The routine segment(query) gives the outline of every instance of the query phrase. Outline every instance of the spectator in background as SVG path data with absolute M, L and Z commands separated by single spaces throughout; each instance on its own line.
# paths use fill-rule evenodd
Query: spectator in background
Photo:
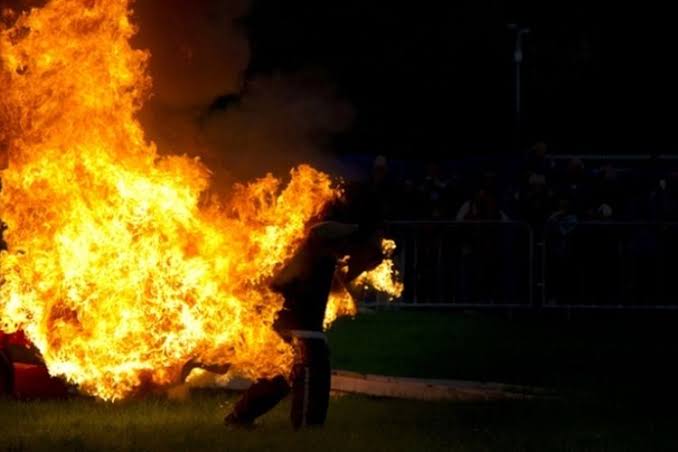
M 545 142 L 538 142 L 529 150 L 519 184 L 518 192 L 515 195 L 518 202 L 518 210 L 523 218 L 534 227 L 543 224 L 552 212 L 553 206 L 553 190 L 549 183 L 552 178 L 552 169 L 546 159 L 547 148 Z M 538 226 L 535 230 L 542 230 Z
M 371 198 L 375 201 L 372 208 L 380 209 L 378 215 L 382 218 L 391 218 L 396 210 L 396 201 L 397 193 L 396 186 L 391 177 L 388 166 L 388 162 L 385 156 L 380 155 L 375 158 L 370 176 L 366 187 L 362 187 L 364 193 L 368 193 Z
M 525 173 L 530 174 L 534 174 L 546 176 L 550 169 L 546 159 L 547 150 L 547 146 L 545 142 L 539 141 L 529 150 L 526 158 Z
M 593 188 L 593 204 L 588 213 L 588 217 L 598 220 L 608 220 L 617 218 L 623 204 L 623 193 L 619 183 L 617 170 L 607 163 L 601 170 L 597 183 Z
M 546 268 L 551 270 L 546 276 L 549 280 L 548 303 L 552 303 L 556 300 L 561 301 L 567 301 L 573 299 L 577 293 L 579 286 L 579 274 L 575 257 L 575 250 L 571 238 L 578 222 L 578 216 L 571 206 L 570 200 L 566 197 L 560 197 L 557 209 L 547 220 L 547 233 L 546 238 L 549 242 Z
M 509 221 L 508 217 L 503 211 L 499 209 L 496 198 L 492 192 L 482 188 L 475 193 L 471 199 L 464 202 L 458 211 L 456 217 L 456 221 Z
M 420 219 L 421 215 L 419 204 L 420 204 L 419 193 L 415 182 L 410 178 L 406 178 L 398 187 L 398 192 L 397 201 L 394 205 L 394 218 L 400 220 L 413 220 Z
M 667 275 L 674 275 L 678 269 L 674 254 L 678 246 L 675 236 L 675 231 L 662 225 L 638 225 L 631 228 L 628 238 L 623 244 L 622 270 L 623 274 L 622 289 L 625 296 L 635 304 L 663 304 L 670 301 L 663 299 L 667 292 L 675 293 L 676 286 L 672 277 L 666 278 Z M 638 174 L 638 189 L 633 198 L 636 208 L 634 220 L 643 219 L 660 223 L 674 220 L 676 216 L 676 203 L 672 180 L 651 161 L 644 175 Z M 644 199 L 640 200 L 642 194 Z
M 473 225 L 469 228 L 463 228 L 460 237 L 461 264 L 458 297 L 464 302 L 476 302 L 493 304 L 501 301 L 505 295 L 501 290 L 501 275 L 504 240 L 500 230 L 494 224 L 486 225 Z M 508 221 L 508 217 L 499 208 L 495 194 L 494 173 L 486 172 L 480 189 L 476 191 L 472 198 L 464 203 L 459 210 L 456 217 L 457 221 Z
M 448 217 L 448 189 L 451 183 L 442 173 L 440 166 L 437 162 L 430 162 L 427 167 L 427 172 L 422 183 L 419 187 L 419 192 L 421 196 L 424 217 L 428 219 L 433 219 L 438 220 Z
M 521 214 L 526 221 L 533 226 L 537 226 L 544 223 L 551 212 L 553 194 L 552 190 L 548 187 L 545 175 L 537 173 L 530 173 L 524 186 L 519 194 L 520 198 Z
M 438 289 L 442 279 L 441 273 L 442 269 L 438 258 L 445 243 L 445 230 L 433 224 L 421 226 L 421 234 L 417 242 L 418 268 L 417 266 L 418 289 L 417 296 L 424 300 L 435 300 L 439 295 Z M 448 189 L 450 182 L 444 174 L 438 162 L 432 161 L 427 164 L 425 176 L 417 188 L 417 194 L 416 207 L 419 218 L 427 220 L 440 220 L 446 218 L 448 214 Z
M 386 156 L 380 155 L 375 158 L 373 165 L 373 170 L 371 176 L 371 182 L 375 185 L 379 185 L 383 183 L 387 180 L 388 172 L 388 168 Z
M 604 228 L 593 226 L 583 228 L 578 235 L 580 265 L 581 281 L 586 290 L 584 296 L 591 299 L 591 303 L 600 304 L 611 304 L 619 301 L 621 295 L 618 290 L 619 286 L 619 276 L 620 246 L 626 238 L 627 232 L 619 228 Z M 622 200 L 622 191 L 619 183 L 618 172 L 611 164 L 606 164 L 600 170 L 594 179 L 591 189 L 591 201 L 585 215 L 586 219 L 597 221 L 609 221 L 618 218 L 621 212 Z
M 662 177 L 658 180 L 656 180 L 649 195 L 649 209 L 650 219 L 654 221 L 671 221 L 676 219 L 676 215 L 678 208 L 675 192 L 673 189 L 673 183 L 676 179 L 670 178 Z
M 583 163 L 579 158 L 573 158 L 568 161 L 566 170 L 556 189 L 558 199 L 568 199 L 568 210 L 576 215 L 580 218 L 586 213 L 589 208 L 591 195 L 589 181 L 586 174 Z

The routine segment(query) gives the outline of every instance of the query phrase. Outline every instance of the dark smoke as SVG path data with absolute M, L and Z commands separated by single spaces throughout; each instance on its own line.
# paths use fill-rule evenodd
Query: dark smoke
M 139 115 L 149 139 L 157 143 L 161 152 L 200 156 L 215 173 L 215 184 L 228 188 L 234 180 L 250 179 L 267 173 L 286 174 L 293 165 L 306 162 L 338 175 L 344 171 L 327 151 L 329 137 L 349 126 L 352 115 L 350 106 L 337 98 L 328 77 L 317 71 L 307 70 L 292 74 L 256 76 L 248 81 L 245 77 L 250 58 L 250 49 L 245 28 L 239 22 L 248 13 L 249 0 L 135 0 L 133 4 L 134 14 L 133 19 L 139 29 L 133 43 L 134 47 L 150 50 L 152 55 L 149 68 L 153 81 L 153 94 Z M 0 9 L 10 8 L 17 12 L 44 5 L 47 0 L 0 0 Z M 0 145 L 0 166 L 3 153 Z
M 196 2 L 185 0 L 136 0 L 134 19 L 141 29 L 133 45 L 151 50 L 150 70 L 154 81 L 153 95 L 140 115 L 150 139 L 157 142 L 161 151 L 200 156 L 215 173 L 215 184 L 228 187 L 232 181 L 261 176 L 269 172 L 284 174 L 294 165 L 306 162 L 335 173 L 342 171 L 327 151 L 329 137 L 349 126 L 352 117 L 350 105 L 338 99 L 328 77 L 317 71 L 308 70 L 292 74 L 254 77 L 248 81 L 245 77 L 250 55 L 246 31 L 238 22 L 248 12 L 247 0 L 221 0 L 206 2 Z
M 282 174 L 298 163 L 307 162 L 327 170 L 334 169 L 328 153 L 324 152 L 329 146 L 328 139 L 348 126 L 352 117 L 352 111 L 347 103 L 338 101 L 333 88 L 322 75 L 311 70 L 285 76 L 260 77 L 248 83 L 242 95 L 230 107 L 207 114 L 200 127 L 204 138 L 210 162 L 227 164 L 232 175 L 250 178 L 268 171 Z
M 150 49 L 152 56 L 150 71 L 154 81 L 153 102 L 163 108 L 176 110 L 207 107 L 216 96 L 239 91 L 243 72 L 249 63 L 249 47 L 246 34 L 235 22 L 247 12 L 247 0 L 220 0 L 204 1 L 176 0 L 136 0 L 133 4 L 135 22 L 140 29 L 134 43 L 135 47 Z

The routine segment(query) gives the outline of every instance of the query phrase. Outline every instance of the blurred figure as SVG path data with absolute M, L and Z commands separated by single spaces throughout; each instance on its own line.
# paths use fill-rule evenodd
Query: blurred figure
M 422 205 L 424 218 L 438 220 L 448 217 L 447 205 L 448 207 L 448 190 L 450 182 L 442 173 L 440 165 L 436 162 L 430 162 L 427 167 L 427 171 L 423 181 L 419 188 L 422 199 Z
M 623 195 L 617 171 L 612 165 L 608 164 L 602 168 L 596 184 L 593 189 L 593 205 L 588 214 L 589 217 L 597 220 L 606 220 L 617 219 L 621 212 L 621 208 L 623 204 Z
M 398 220 L 414 220 L 419 218 L 419 194 L 415 182 L 411 179 L 407 177 L 398 188 L 398 201 L 394 206 L 393 216 Z
M 447 279 L 443 275 L 442 255 L 447 239 L 446 235 L 439 225 L 431 224 L 420 225 L 416 246 L 416 251 L 418 265 L 415 273 L 416 281 L 416 292 L 417 300 L 424 302 L 436 302 L 441 298 L 440 289 L 443 281 Z M 423 179 L 417 188 L 417 198 L 414 205 L 417 210 L 417 218 L 423 220 L 440 220 L 448 218 L 448 190 L 450 182 L 444 174 L 440 164 L 435 161 L 430 161 L 426 167 L 426 172 Z
M 384 183 L 385 183 L 388 173 L 388 168 L 386 156 L 380 155 L 375 158 L 373 163 L 372 182 L 376 187 Z
M 546 177 L 542 174 L 530 173 L 525 184 L 522 189 L 520 195 L 520 202 L 522 217 L 537 230 L 542 229 L 538 226 L 543 224 L 551 212 L 552 204 L 553 192 L 547 185 Z
M 516 195 L 520 216 L 528 222 L 535 229 L 535 233 L 539 233 L 543 224 L 551 213 L 553 208 L 553 198 L 554 194 L 550 183 L 552 183 L 552 168 L 546 159 L 547 147 L 545 143 L 540 141 L 535 144 L 529 151 L 526 157 L 523 170 Z
M 558 184 L 557 195 L 561 199 L 567 199 L 569 204 L 569 210 L 580 217 L 588 210 L 591 200 L 591 195 L 589 183 L 582 160 L 577 158 L 573 158 L 568 162 L 566 170 Z
M 547 287 L 549 291 L 547 295 L 547 303 L 566 302 L 573 299 L 579 290 L 578 274 L 572 237 L 578 222 L 578 216 L 571 206 L 570 200 L 565 197 L 561 197 L 558 203 L 558 208 L 547 220 L 546 237 L 547 245 L 546 267 L 548 274 L 544 276 L 548 282 Z
M 379 215 L 382 218 L 392 218 L 397 209 L 396 202 L 397 191 L 396 186 L 392 179 L 389 171 L 387 157 L 380 155 L 374 159 L 371 175 L 366 190 L 375 201 L 373 206 L 380 210 Z
M 484 189 L 480 189 L 475 193 L 471 199 L 464 202 L 458 211 L 456 217 L 456 221 L 509 221 L 508 217 L 503 211 L 499 209 L 496 198 L 492 193 Z
M 676 195 L 673 184 L 674 180 L 662 176 L 660 179 L 656 180 L 649 195 L 649 211 L 650 219 L 654 221 L 673 221 L 677 218 L 678 204 L 676 199 Z
M 546 177 L 547 173 L 549 170 L 549 166 L 546 159 L 547 150 L 547 146 L 545 142 L 539 141 L 528 151 L 525 164 L 525 173 L 530 174 L 537 174 Z
M 503 258 L 503 242 L 500 228 L 493 224 L 484 224 L 480 225 L 470 225 L 461 229 L 460 246 L 461 260 L 458 297 L 464 302 L 476 302 L 492 304 L 502 299 L 499 276 L 501 271 Z M 485 174 L 483 186 L 491 189 L 482 188 L 476 191 L 472 198 L 464 203 L 459 210 L 456 217 L 456 221 L 508 221 L 507 215 L 499 209 L 495 195 L 491 190 L 493 186 L 493 176 L 489 173 Z

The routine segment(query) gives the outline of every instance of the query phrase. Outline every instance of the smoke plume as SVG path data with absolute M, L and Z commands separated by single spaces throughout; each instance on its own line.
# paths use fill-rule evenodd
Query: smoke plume
M 150 139 L 156 142 L 162 151 L 200 156 L 215 174 L 215 183 L 226 187 L 234 180 L 256 177 L 271 171 L 277 174 L 285 173 L 295 164 L 307 162 L 329 171 L 341 172 L 326 150 L 329 137 L 347 127 L 351 120 L 351 106 L 337 98 L 328 77 L 318 71 L 306 70 L 293 74 L 260 76 L 250 80 L 244 79 L 251 55 L 246 30 L 238 22 L 248 12 L 248 2 L 244 0 L 219 0 L 207 2 L 194 2 L 186 0 L 136 0 L 135 19 L 140 28 L 135 45 L 151 50 L 150 72 L 154 82 L 153 94 L 140 116 Z
M 246 30 L 239 22 L 248 12 L 249 0 L 215 0 L 198 2 L 187 0 L 135 0 L 133 19 L 139 30 L 134 42 L 135 47 L 149 50 L 152 55 L 148 67 L 153 80 L 152 95 L 139 115 L 148 138 L 157 143 L 161 152 L 199 156 L 214 173 L 214 184 L 228 188 L 234 180 L 250 179 L 271 172 L 277 175 L 284 174 L 294 165 L 305 162 L 337 175 L 345 171 L 327 150 L 329 137 L 349 126 L 352 118 L 351 106 L 337 97 L 328 77 L 320 71 L 306 69 L 292 74 L 262 75 L 249 80 L 245 76 L 250 59 L 250 48 Z M 0 0 L 0 10 L 7 12 L 3 20 L 10 21 L 18 12 L 44 5 L 47 0 Z M 0 136 L 0 169 L 6 164 L 2 140 Z

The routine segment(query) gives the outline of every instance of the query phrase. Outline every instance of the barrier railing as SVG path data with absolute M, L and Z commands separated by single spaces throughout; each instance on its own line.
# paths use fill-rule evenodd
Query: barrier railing
M 541 290 L 541 303 L 545 307 L 604 309 L 678 309 L 678 223 L 626 222 L 580 222 L 554 221 L 546 224 L 543 234 L 540 282 Z
M 678 223 L 628 222 L 576 222 L 564 220 L 548 222 L 537 238 L 527 223 L 507 221 L 466 221 L 462 222 L 396 221 L 388 222 L 388 234 L 396 240 L 399 248 L 393 259 L 405 285 L 405 292 L 395 305 L 423 307 L 502 308 L 525 307 L 601 309 L 678 309 Z M 379 305 L 387 302 L 383 297 L 371 299 Z
M 394 221 L 388 223 L 388 234 L 397 241 L 398 250 L 394 258 L 398 270 L 405 285 L 405 291 L 401 299 L 396 301 L 404 305 L 420 306 L 493 307 L 528 307 L 533 305 L 533 278 L 534 272 L 533 231 L 527 223 L 507 221 L 464 221 L 460 222 Z M 377 299 L 377 303 L 384 303 L 384 299 Z

